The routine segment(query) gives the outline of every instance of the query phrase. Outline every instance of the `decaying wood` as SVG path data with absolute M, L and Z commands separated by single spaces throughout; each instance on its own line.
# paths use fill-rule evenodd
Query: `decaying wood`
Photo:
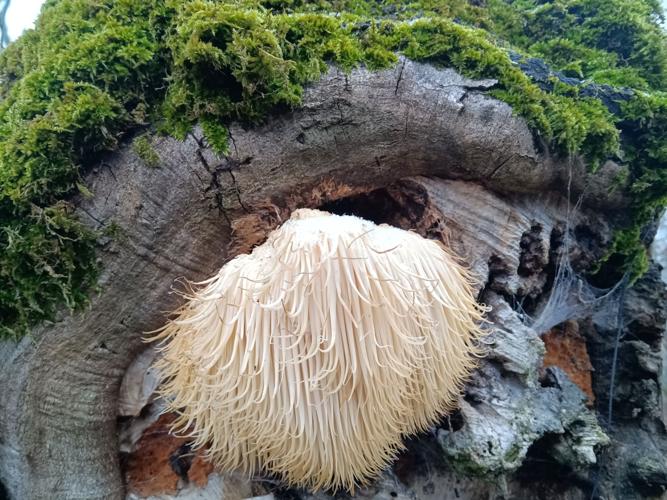
M 592 178 L 579 161 L 561 161 L 550 155 L 508 106 L 481 93 L 494 82 L 467 80 L 453 71 L 404 61 L 396 69 L 375 73 L 358 70 L 347 76 L 334 70 L 307 91 L 301 109 L 267 119 L 264 125 L 248 129 L 231 127 L 231 155 L 217 158 L 195 133 L 184 142 L 162 137 L 153 143 L 161 159 L 159 168 L 149 168 L 126 146 L 93 168 L 86 177 L 94 198 L 78 202 L 81 217 L 96 228 L 113 228 L 113 237 L 101 242 L 100 257 L 103 270 L 98 289 L 86 310 L 41 327 L 17 344 L 5 341 L 0 348 L 0 479 L 14 498 L 121 498 L 124 492 L 119 472 L 116 422 L 118 386 L 126 368 L 142 348 L 142 333 L 160 327 L 180 299 L 170 292 L 177 278 L 203 279 L 236 252 L 249 249 L 296 207 L 315 207 L 337 199 L 388 185 L 399 179 L 419 175 L 475 181 L 503 195 L 536 193 L 551 190 L 564 192 L 571 176 L 573 197 L 586 190 L 589 206 L 607 211 L 623 208 L 624 198 L 607 193 L 618 167 L 608 164 Z

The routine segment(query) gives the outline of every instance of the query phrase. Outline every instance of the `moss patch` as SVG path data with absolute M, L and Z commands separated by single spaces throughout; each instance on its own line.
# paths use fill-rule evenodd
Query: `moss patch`
M 398 54 L 456 69 L 471 77 L 494 77 L 499 83 L 492 95 L 509 103 L 547 143 L 564 155 L 583 153 L 593 168 L 608 157 L 623 156 L 629 165 L 629 180 L 635 200 L 631 225 L 619 233 L 610 258 L 636 274 L 642 270 L 644 251 L 639 228 L 665 205 L 667 160 L 664 141 L 667 118 L 664 90 L 667 62 L 664 33 L 658 28 L 657 6 L 649 0 L 556 0 L 537 3 L 531 0 L 444 1 L 285 1 L 49 0 L 34 28 L 0 54 L 0 336 L 18 336 L 38 321 L 50 319 L 63 304 L 70 308 L 82 305 L 96 277 L 95 236 L 76 220 L 67 201 L 74 193 L 88 194 L 81 180 L 82 169 L 103 152 L 113 150 L 125 134 L 150 122 L 163 132 L 182 138 L 197 122 L 217 152 L 227 152 L 228 122 L 237 120 L 251 124 L 300 103 L 304 85 L 319 78 L 331 62 L 346 70 L 362 65 L 374 70 L 394 65 Z M 577 86 L 557 85 L 547 93 L 523 74 L 508 56 L 508 47 L 538 55 L 569 74 L 640 89 L 618 117 L 611 114 L 598 99 L 580 96 Z M 149 166 L 159 161 L 145 136 L 134 141 L 134 150 Z
M 149 137 L 144 134 L 135 138 L 132 144 L 133 150 L 148 167 L 155 168 L 159 166 L 160 160 L 159 156 L 152 145 Z
M 101 152 L 113 149 L 123 132 L 137 123 L 136 111 L 157 96 L 155 90 L 163 80 L 165 63 L 160 56 L 160 36 L 152 19 L 152 2 L 104 2 L 75 0 L 59 2 L 47 2 L 34 30 L 28 32 L 0 54 L 0 73 L 2 77 L 0 114 L 0 336 L 17 336 L 37 321 L 52 318 L 61 304 L 73 308 L 85 302 L 88 288 L 95 283 L 97 268 L 95 261 L 95 236 L 73 217 L 71 208 L 65 201 L 74 193 L 87 191 L 81 182 L 80 168 Z

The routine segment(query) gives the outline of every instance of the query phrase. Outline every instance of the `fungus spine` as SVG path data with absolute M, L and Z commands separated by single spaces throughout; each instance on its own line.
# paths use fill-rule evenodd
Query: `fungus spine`
M 403 437 L 426 429 L 452 408 L 479 354 L 480 323 L 484 310 L 475 300 L 471 280 L 466 270 L 438 243 L 411 232 L 349 216 L 341 216 L 302 208 L 250 253 L 237 256 L 192 292 L 176 317 L 157 334 L 163 355 L 157 364 L 165 379 L 160 391 L 168 400 L 168 409 L 179 413 L 175 428 L 194 439 L 194 446 L 205 448 L 210 460 L 221 470 L 261 471 L 278 474 L 290 484 L 311 488 L 353 489 L 382 471 L 402 447 Z

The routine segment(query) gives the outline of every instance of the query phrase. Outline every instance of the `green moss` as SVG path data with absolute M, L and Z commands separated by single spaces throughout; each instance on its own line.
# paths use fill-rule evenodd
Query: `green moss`
M 12 337 L 24 332 L 37 321 L 53 319 L 58 308 L 63 304 L 71 309 L 85 302 L 88 288 L 94 284 L 97 274 L 94 249 L 95 235 L 72 217 L 70 206 L 62 201 L 46 208 L 34 206 L 22 213 L 22 218 L 3 218 L 0 236 L 1 253 L 0 282 L 12 285 L 0 287 L 0 336 Z
M 101 231 L 101 235 L 114 240 L 119 241 L 127 241 L 127 234 L 124 228 L 122 228 L 116 221 L 112 221 L 107 223 Z
M 593 79 L 602 83 L 609 78 L 616 84 L 638 88 L 650 87 L 659 90 L 667 89 L 667 47 L 664 33 L 658 25 L 662 14 L 658 2 L 647 0 L 489 0 L 491 16 L 494 21 L 493 30 L 527 52 L 544 58 L 559 69 L 578 68 L 581 77 Z
M 504 461 L 509 464 L 513 464 L 517 462 L 522 456 L 525 452 L 521 445 L 515 442 L 510 447 L 503 457 Z
M 399 55 L 454 68 L 471 77 L 492 77 L 499 82 L 491 94 L 509 103 L 552 148 L 564 155 L 582 153 L 593 168 L 605 159 L 622 153 L 628 162 L 628 181 L 635 199 L 631 224 L 618 235 L 613 250 L 623 265 L 637 272 L 644 266 L 639 228 L 664 205 L 667 190 L 665 140 L 667 117 L 664 90 L 666 72 L 665 39 L 657 24 L 656 6 L 650 0 L 488 0 L 484 2 L 422 0 L 409 3 L 396 0 L 242 0 L 238 1 L 168 0 L 48 0 L 36 25 L 0 55 L 0 333 L 17 336 L 39 320 L 51 319 L 62 304 L 73 308 L 85 303 L 86 291 L 96 281 L 95 236 L 76 220 L 66 200 L 75 193 L 89 194 L 81 179 L 82 172 L 101 152 L 113 150 L 124 135 L 150 122 L 161 131 L 182 138 L 199 123 L 209 143 L 222 155 L 228 151 L 228 124 L 235 120 L 253 125 L 268 116 L 299 105 L 305 85 L 319 78 L 332 63 L 347 71 L 362 65 L 374 70 L 394 65 Z M 571 75 L 641 89 L 619 116 L 612 116 L 598 99 L 580 97 L 578 88 L 559 84 L 550 93 L 538 87 L 509 60 L 508 47 L 542 57 Z M 145 136 L 135 139 L 134 150 L 150 166 L 159 161 Z
M 300 103 L 304 84 L 320 77 L 327 68 L 327 63 L 333 63 L 347 70 L 364 62 L 373 68 L 384 67 L 396 61 L 396 56 L 371 36 L 361 37 L 355 34 L 352 23 L 346 26 L 345 19 L 321 14 L 274 14 L 258 9 L 246 9 L 233 5 L 193 1 L 182 8 L 174 20 L 178 28 L 167 43 L 174 57 L 170 85 L 162 108 L 163 130 L 177 137 L 183 137 L 195 123 L 201 123 L 208 140 L 218 152 L 225 152 L 227 147 L 227 131 L 224 124 L 233 119 L 253 123 L 280 109 L 294 107 Z
M 643 227 L 657 218 L 667 205 L 667 93 L 663 92 L 646 93 L 638 91 L 633 98 L 621 106 L 622 129 L 626 138 L 624 149 L 628 167 L 628 173 L 632 203 L 631 212 L 631 224 L 617 232 L 612 246 L 605 259 L 625 271 L 629 272 L 633 281 L 644 273 L 648 268 L 648 251 L 642 233 Z
M 148 167 L 154 168 L 159 167 L 160 159 L 157 153 L 153 147 L 148 136 L 144 134 L 135 138 L 132 145 L 134 151 Z
M 464 477 L 488 478 L 491 474 L 485 465 L 480 463 L 476 457 L 469 456 L 464 453 L 459 453 L 455 455 L 450 453 L 447 457 L 447 463 L 452 470 Z
M 85 303 L 87 289 L 96 281 L 95 236 L 73 217 L 71 208 L 62 200 L 85 189 L 80 179 L 81 167 L 102 151 L 113 149 L 122 133 L 133 125 L 133 111 L 157 95 L 153 89 L 160 85 L 164 76 L 157 34 L 149 21 L 153 6 L 152 2 L 105 2 L 77 0 L 47 3 L 35 27 L 0 55 L 0 196 L 0 335 L 17 336 L 35 322 L 52 318 L 61 305 L 73 308 Z
M 583 153 L 594 168 L 602 160 L 616 153 L 619 145 L 619 136 L 614 124 L 615 119 L 598 100 L 566 96 L 543 91 L 536 85 L 510 60 L 507 52 L 493 44 L 484 31 L 459 25 L 449 20 L 424 19 L 408 24 L 402 24 L 397 28 L 400 38 L 395 47 L 409 57 L 418 60 L 424 60 L 452 67 L 471 77 L 490 77 L 498 80 L 498 88 L 492 92 L 494 96 L 508 103 L 548 142 L 566 154 Z

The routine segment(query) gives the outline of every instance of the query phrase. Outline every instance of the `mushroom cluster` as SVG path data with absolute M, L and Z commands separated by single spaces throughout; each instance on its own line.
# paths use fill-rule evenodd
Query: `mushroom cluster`
M 379 473 L 402 448 L 403 437 L 426 429 L 452 408 L 480 352 L 481 321 L 484 310 L 475 300 L 471 280 L 465 268 L 438 243 L 415 233 L 349 216 L 341 216 L 302 208 L 249 254 L 241 255 L 226 263 L 216 275 L 200 284 L 174 318 L 157 335 L 163 353 L 157 365 L 165 379 L 160 390 L 168 402 L 168 409 L 179 414 L 175 429 L 193 438 L 195 446 L 205 448 L 210 460 L 221 470 L 274 473 L 290 484 L 311 488 L 353 489 Z

